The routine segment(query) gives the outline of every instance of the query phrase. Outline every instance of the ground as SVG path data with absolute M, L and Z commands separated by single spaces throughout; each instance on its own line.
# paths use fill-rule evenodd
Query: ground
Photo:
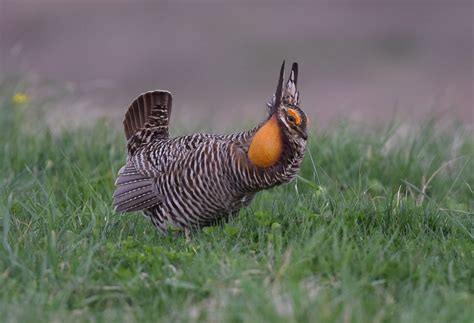
M 309 149 L 298 179 L 287 185 L 260 193 L 252 204 L 233 220 L 186 236 L 176 231 L 166 236 L 159 235 L 147 219 L 137 214 L 118 215 L 111 208 L 114 176 L 125 160 L 125 142 L 122 134 L 104 121 L 93 127 L 71 129 L 53 134 L 45 127 L 37 101 L 11 100 L 15 93 L 0 93 L 0 308 L 0 317 L 7 322 L 48 321 L 156 321 L 341 322 L 471 322 L 474 315 L 474 220 L 474 141 L 471 133 L 459 126 L 440 128 L 436 122 L 426 122 L 418 129 L 405 129 L 399 125 L 368 127 L 341 122 L 323 131 L 314 131 L 309 140 Z

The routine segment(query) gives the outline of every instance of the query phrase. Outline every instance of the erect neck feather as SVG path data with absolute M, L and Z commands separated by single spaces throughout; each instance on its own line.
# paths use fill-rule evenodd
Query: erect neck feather
M 250 161 L 259 167 L 269 167 L 275 165 L 280 160 L 283 150 L 283 142 L 281 130 L 275 115 L 273 116 L 262 126 L 257 131 L 253 137 L 250 144 L 248 154 Z

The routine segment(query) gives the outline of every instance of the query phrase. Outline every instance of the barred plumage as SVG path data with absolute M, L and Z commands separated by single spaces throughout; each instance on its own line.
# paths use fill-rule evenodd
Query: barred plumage
M 166 233 L 168 223 L 183 228 L 193 228 L 207 226 L 236 213 L 243 207 L 247 206 L 258 191 L 288 182 L 295 177 L 305 153 L 307 136 L 306 128 L 307 122 L 306 116 L 299 106 L 299 93 L 297 89 L 298 66 L 294 62 L 288 82 L 283 87 L 284 62 L 283 62 L 275 95 L 268 105 L 270 109 L 268 118 L 251 130 L 227 135 L 199 134 L 169 138 L 168 127 L 173 95 L 166 91 L 155 91 L 144 93 L 134 100 L 127 112 L 124 121 L 128 153 L 126 165 L 120 170 L 116 183 L 117 188 L 113 197 L 113 204 L 117 212 L 143 211 L 160 231 Z

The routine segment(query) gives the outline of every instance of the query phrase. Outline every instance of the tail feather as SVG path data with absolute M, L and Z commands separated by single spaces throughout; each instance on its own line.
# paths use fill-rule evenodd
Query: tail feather
M 158 90 L 144 93 L 139 96 L 133 101 L 126 114 L 123 122 L 125 133 L 127 140 L 138 133 L 141 129 L 148 129 L 152 131 L 156 137 L 166 138 L 169 136 L 168 127 L 172 104 L 172 97 L 171 93 L 167 91 Z
M 157 205 L 163 201 L 163 197 L 157 192 L 156 184 L 153 179 L 143 174 L 136 169 L 132 162 L 128 162 L 119 172 L 119 176 L 115 183 L 117 187 L 113 195 L 113 206 L 117 212 L 129 212 L 147 209 Z

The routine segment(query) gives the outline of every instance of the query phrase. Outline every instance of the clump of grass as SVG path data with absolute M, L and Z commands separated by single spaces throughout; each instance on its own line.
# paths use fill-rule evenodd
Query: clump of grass
M 121 216 L 112 211 L 111 204 L 114 176 L 124 160 L 124 140 L 121 134 L 102 121 L 93 128 L 68 130 L 53 136 L 38 115 L 31 117 L 38 107 L 31 101 L 11 102 L 12 93 L 3 93 L 0 103 L 0 317 L 7 321 L 83 321 L 87 320 L 152 321 L 345 321 L 366 322 L 471 321 L 474 314 L 473 236 L 474 140 L 461 129 L 438 131 L 435 123 L 429 123 L 411 133 L 401 134 L 396 126 L 378 130 L 358 128 L 344 122 L 326 132 L 311 135 L 307 156 L 298 179 L 291 184 L 262 192 L 250 206 L 228 223 L 193 233 L 190 240 L 181 235 L 160 236 L 147 220 L 137 214 Z

